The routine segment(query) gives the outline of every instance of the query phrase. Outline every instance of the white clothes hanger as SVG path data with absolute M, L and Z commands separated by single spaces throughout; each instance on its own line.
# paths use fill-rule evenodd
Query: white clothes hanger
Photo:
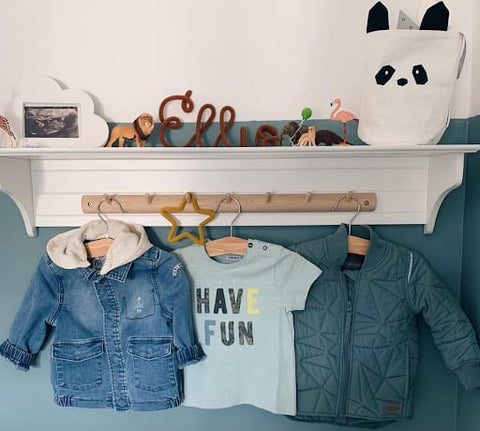
M 247 249 L 247 245 L 248 241 L 245 239 L 233 236 L 233 225 L 240 215 L 241 213 L 241 205 L 238 199 L 228 194 L 227 196 L 219 201 L 215 210 L 216 213 L 223 202 L 232 200 L 236 203 L 238 211 L 232 220 L 229 227 L 230 228 L 230 232 L 229 236 L 206 242 L 204 246 L 207 254 L 211 257 L 228 254 L 246 255 Z

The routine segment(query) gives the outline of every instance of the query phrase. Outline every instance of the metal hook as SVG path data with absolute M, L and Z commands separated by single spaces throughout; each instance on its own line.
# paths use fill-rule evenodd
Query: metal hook
M 119 200 L 112 196 L 108 195 L 104 195 L 104 196 L 99 202 L 97 206 L 97 214 L 101 221 L 104 222 L 106 229 L 106 239 L 110 238 L 109 233 L 110 230 L 109 219 L 106 214 L 102 212 L 101 207 L 101 206 L 104 202 L 108 202 L 109 206 L 113 200 L 114 201 L 119 205 L 119 206 L 122 212 L 124 213 L 126 212 Z
M 237 213 L 233 219 L 231 220 L 229 228 L 230 230 L 230 235 L 232 238 L 233 234 L 233 226 L 236 221 L 240 215 L 242 211 L 240 201 L 229 193 L 228 192 L 227 196 L 219 200 L 215 209 L 214 212 L 217 213 L 221 204 L 224 202 L 229 202 L 232 200 L 236 203 L 237 207 Z
M 361 205 L 359 199 L 354 196 L 353 197 L 352 191 L 350 191 L 345 195 L 344 195 L 337 199 L 337 200 L 334 205 L 331 209 L 331 211 L 335 211 L 338 207 L 340 203 L 344 199 L 348 201 L 353 200 L 355 201 L 357 205 L 357 209 L 355 214 L 353 216 L 349 221 L 348 226 L 348 235 L 351 235 L 351 230 L 353 222 L 358 216 L 360 214 L 361 210 Z
M 351 232 L 353 221 L 357 218 L 361 211 L 361 206 L 360 202 L 357 198 L 352 196 L 351 199 L 355 201 L 357 205 L 357 210 L 354 216 L 350 219 L 349 224 L 349 235 L 351 235 Z

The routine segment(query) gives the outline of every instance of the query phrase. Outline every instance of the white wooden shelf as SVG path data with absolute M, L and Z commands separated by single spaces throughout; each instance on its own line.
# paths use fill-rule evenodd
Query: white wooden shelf
M 81 196 L 87 194 L 145 194 L 180 194 L 190 191 L 196 193 L 270 193 L 375 192 L 377 197 L 376 211 L 361 213 L 354 223 L 377 224 L 424 224 L 425 233 L 432 233 L 441 204 L 448 193 L 463 182 L 464 154 L 479 151 L 480 145 L 436 145 L 430 146 L 275 147 L 197 148 L 92 148 L 86 149 L 36 148 L 0 149 L 0 190 L 11 196 L 21 212 L 29 236 L 36 236 L 36 226 L 78 226 L 97 216 L 81 212 Z M 332 225 L 347 221 L 352 216 L 343 212 L 291 212 L 287 213 L 242 213 L 236 225 Z M 116 214 L 115 218 L 150 226 L 169 226 L 168 222 L 159 214 Z M 179 216 L 180 223 L 185 226 L 198 224 L 198 214 L 183 214 Z M 232 214 L 220 214 L 211 225 L 229 225 Z

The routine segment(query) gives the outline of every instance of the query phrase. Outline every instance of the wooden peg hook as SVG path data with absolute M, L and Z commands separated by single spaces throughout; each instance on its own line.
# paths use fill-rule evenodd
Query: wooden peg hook
M 151 205 L 155 196 L 155 194 L 147 193 L 144 195 L 146 196 L 146 200 L 148 205 Z

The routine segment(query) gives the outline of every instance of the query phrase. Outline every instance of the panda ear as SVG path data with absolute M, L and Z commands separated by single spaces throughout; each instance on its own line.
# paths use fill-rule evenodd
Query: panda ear
M 448 28 L 449 15 L 449 11 L 442 0 L 427 9 L 423 18 L 420 26 L 420 30 L 435 30 L 446 31 Z
M 379 1 L 369 10 L 366 32 L 368 33 L 381 30 L 388 30 L 389 26 L 388 11 L 386 7 Z

